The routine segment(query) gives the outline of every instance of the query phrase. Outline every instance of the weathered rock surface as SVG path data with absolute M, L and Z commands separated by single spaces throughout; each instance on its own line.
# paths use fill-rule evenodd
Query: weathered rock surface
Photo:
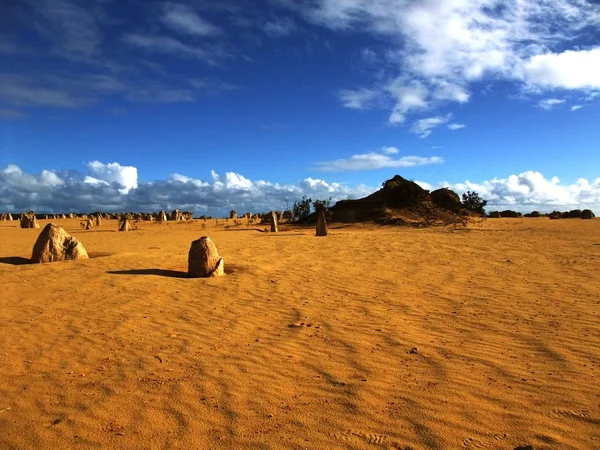
M 592 219 L 596 216 L 595 215 L 590 209 L 586 209 L 581 212 L 581 219 Z
M 204 236 L 199 239 L 192 242 L 188 256 L 188 276 L 191 278 L 197 278 L 216 277 L 224 275 L 224 263 L 223 258 L 219 255 L 216 247 L 209 237 Z
M 40 226 L 34 213 L 30 212 L 29 214 L 21 213 L 20 222 L 20 227 L 23 228 L 40 228 Z
M 119 224 L 119 231 L 122 232 L 131 231 L 132 229 L 129 217 L 124 217 L 120 219 Z
M 457 193 L 447 188 L 441 188 L 431 192 L 431 199 L 434 204 L 441 207 L 454 212 L 458 212 L 462 208 L 462 204 L 460 198 Z
M 276 212 L 273 211 L 270 213 L 271 217 L 271 232 L 278 232 L 277 216 Z
M 71 236 L 60 226 L 50 222 L 41 232 L 33 248 L 31 262 L 36 263 L 42 263 L 67 260 L 88 259 L 89 257 L 83 245 L 75 238 Z
M 318 212 L 317 213 L 316 234 L 316 236 L 326 236 L 328 235 L 327 224 L 325 213 L 326 212 L 322 210 Z

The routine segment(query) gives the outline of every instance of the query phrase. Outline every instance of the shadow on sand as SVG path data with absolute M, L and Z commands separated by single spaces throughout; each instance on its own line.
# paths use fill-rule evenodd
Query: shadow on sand
M 20 265 L 31 264 L 31 259 L 15 256 L 12 257 L 1 257 L 0 259 L 0 263 L 5 264 L 16 265 Z
M 119 275 L 150 275 L 174 278 L 188 278 L 188 273 L 183 271 L 162 269 L 156 268 L 150 269 L 139 269 L 107 271 L 106 274 Z M 226 265 L 225 270 L 225 275 L 230 275 L 241 269 L 240 266 L 234 265 Z M 198 279 L 196 278 L 190 278 L 193 279 Z
M 117 271 L 107 271 L 108 274 L 121 275 L 151 275 L 167 277 L 176 278 L 188 278 L 187 272 L 178 271 L 174 270 L 169 270 L 154 268 L 152 269 L 136 269 Z

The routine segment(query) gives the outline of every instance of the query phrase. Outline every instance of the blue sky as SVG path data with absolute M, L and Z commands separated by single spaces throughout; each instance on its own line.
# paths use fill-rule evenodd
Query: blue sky
M 20 0 L 0 5 L 0 208 L 7 210 L 120 210 L 189 209 L 218 215 L 232 208 L 253 211 L 279 209 L 302 195 L 339 199 L 367 195 L 396 173 L 432 189 L 446 185 L 460 192 L 476 189 L 493 207 L 545 211 L 578 207 L 600 208 L 600 4 L 583 0 L 552 0 L 521 2 L 502 0 L 252 0 L 242 1 Z

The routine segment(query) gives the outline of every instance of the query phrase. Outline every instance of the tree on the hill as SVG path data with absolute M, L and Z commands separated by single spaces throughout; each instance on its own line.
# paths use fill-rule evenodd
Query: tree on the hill
M 328 199 L 320 200 L 316 200 L 312 202 L 315 212 L 320 212 L 318 211 L 323 210 L 325 211 L 329 210 L 331 203 L 331 197 Z
M 485 214 L 485 209 L 484 209 L 488 202 L 480 197 L 478 193 L 469 191 L 462 194 L 462 201 L 464 205 L 467 209 L 471 210 L 480 214 Z
M 295 201 L 292 209 L 294 217 L 297 217 L 301 221 L 306 221 L 311 211 L 311 207 L 312 199 L 304 196 L 300 199 Z

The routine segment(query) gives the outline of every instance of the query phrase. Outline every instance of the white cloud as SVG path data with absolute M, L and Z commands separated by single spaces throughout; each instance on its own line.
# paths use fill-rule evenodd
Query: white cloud
M 104 164 L 99 161 L 94 161 L 87 163 L 87 168 L 90 174 L 87 182 L 94 184 L 98 184 L 98 182 L 106 182 L 111 183 L 115 182 L 124 187 L 119 190 L 123 193 L 129 192 L 129 190 L 137 188 L 138 185 L 137 180 L 138 179 L 137 168 L 132 166 L 122 166 L 117 162 Z
M 550 98 L 548 99 L 542 100 L 538 102 L 538 106 L 543 109 L 546 110 L 551 110 L 556 106 L 565 103 L 565 99 L 560 99 Z
M 577 51 L 567 50 L 561 53 L 546 53 L 530 57 L 524 64 L 522 68 L 522 75 L 525 82 L 532 85 L 548 88 L 577 89 L 600 89 L 600 46 L 590 50 L 581 50 Z
M 389 155 L 398 154 L 400 150 L 395 147 L 383 147 L 382 149 L 382 153 Z
M 182 4 L 168 3 L 165 7 L 164 15 L 162 18 L 163 23 L 174 30 L 185 34 L 205 37 L 212 36 L 220 36 L 223 32 L 219 27 L 207 21 L 198 15 L 192 7 Z
M 549 212 L 557 209 L 561 211 L 580 208 L 587 208 L 600 210 L 600 177 L 591 183 L 585 179 L 579 179 L 575 183 L 568 185 L 561 184 L 557 177 L 547 179 L 542 173 L 534 171 L 529 171 L 514 175 L 505 178 L 497 178 L 477 183 L 468 181 L 449 186 L 460 194 L 468 190 L 478 192 L 480 196 L 488 201 L 487 210 L 494 210 L 511 209 L 523 212 L 529 212 L 534 210 Z
M 507 0 L 314 0 L 310 2 L 294 2 L 287 0 L 277 0 L 282 4 L 297 11 L 308 21 L 321 26 L 350 33 L 362 33 L 378 37 L 390 48 L 386 53 L 386 61 L 376 73 L 387 75 L 387 82 L 375 76 L 372 90 L 394 102 L 389 120 L 393 123 L 402 123 L 407 115 L 419 110 L 435 108 L 442 102 L 466 103 L 470 97 L 470 85 L 485 79 L 523 82 L 531 89 L 600 89 L 600 47 L 585 49 L 578 48 L 573 38 L 584 33 L 597 33 L 600 22 L 600 6 L 595 2 L 576 0 L 513 1 Z
M 112 212 L 135 211 L 153 211 L 178 209 L 193 211 L 197 214 L 225 215 L 231 209 L 256 212 L 265 212 L 273 209 L 282 210 L 288 204 L 305 195 L 314 198 L 332 198 L 334 202 L 342 199 L 363 197 L 377 190 L 379 186 L 367 186 L 363 184 L 352 186 L 310 177 L 293 184 L 282 184 L 261 180 L 255 181 L 231 171 L 221 175 L 211 171 L 211 178 L 207 181 L 179 174 L 172 175 L 169 179 L 137 183 L 137 187 L 126 190 L 113 181 L 122 166 L 113 162 L 113 174 L 106 177 L 108 181 L 71 171 L 65 172 L 45 170 L 38 175 L 25 172 L 18 166 L 11 164 L 0 170 L 0 211 L 18 212 L 32 208 L 38 212 L 67 212 L 72 210 L 82 212 L 105 211 Z M 452 188 L 460 195 L 468 190 L 478 192 L 481 197 L 489 201 L 487 211 L 511 209 L 523 212 L 565 210 L 589 208 L 598 213 L 600 209 L 600 177 L 592 181 L 582 178 L 571 184 L 563 184 L 557 177 L 547 178 L 540 172 L 528 171 L 520 174 L 478 182 L 467 181 L 455 184 L 416 181 L 421 186 L 429 191 L 443 186 Z M 385 167 L 405 167 L 397 164 Z M 104 167 L 112 165 L 99 163 Z
M 466 125 L 464 124 L 454 123 L 452 123 L 447 125 L 448 128 L 453 131 L 461 129 L 466 127 Z
M 406 115 L 411 112 L 427 108 L 429 104 L 427 99 L 429 94 L 426 87 L 420 82 L 415 80 L 408 82 L 401 78 L 397 78 L 385 87 L 385 91 L 393 97 L 395 101 L 395 105 L 388 119 L 390 123 L 395 124 L 403 123 L 406 119 Z
M 445 116 L 441 116 L 431 117 L 419 120 L 414 123 L 411 129 L 411 132 L 418 134 L 421 139 L 428 137 L 432 133 L 434 128 L 447 123 L 451 118 L 450 114 Z
M 570 107 L 571 112 L 572 111 L 575 111 L 580 109 L 584 107 L 583 105 L 574 105 Z
M 315 169 L 320 171 L 327 172 L 362 171 L 381 169 L 384 168 L 401 168 L 443 163 L 443 158 L 435 156 L 431 157 L 409 156 L 404 156 L 399 158 L 391 156 L 396 154 L 400 151 L 393 147 L 384 147 L 378 152 L 371 152 L 363 154 L 352 155 L 348 158 L 319 162 L 315 164 Z
M 360 89 L 356 90 L 340 90 L 339 97 L 343 105 L 344 106 L 351 109 L 366 109 L 372 106 L 374 101 L 379 95 L 375 90 L 369 89 Z
M 26 173 L 15 165 L 9 165 L 0 170 L 0 211 L 11 211 L 16 212 L 32 208 L 38 212 L 67 212 L 72 210 L 81 212 L 104 211 L 153 211 L 178 209 L 190 210 L 198 214 L 226 215 L 230 209 L 257 212 L 266 212 L 273 209 L 281 210 L 305 194 L 314 199 L 332 197 L 333 202 L 343 199 L 364 197 L 379 188 L 361 184 L 354 186 L 309 177 L 294 184 L 281 184 L 260 180 L 254 181 L 240 174 L 229 172 L 221 175 L 211 171 L 210 180 L 206 181 L 175 173 L 168 179 L 132 184 L 134 172 L 137 181 L 137 169 L 115 163 L 109 164 L 94 162 L 87 165 L 90 175 L 74 174 L 60 178 L 56 172 L 44 171 L 39 175 Z M 129 183 L 130 189 L 122 189 L 120 183 Z

